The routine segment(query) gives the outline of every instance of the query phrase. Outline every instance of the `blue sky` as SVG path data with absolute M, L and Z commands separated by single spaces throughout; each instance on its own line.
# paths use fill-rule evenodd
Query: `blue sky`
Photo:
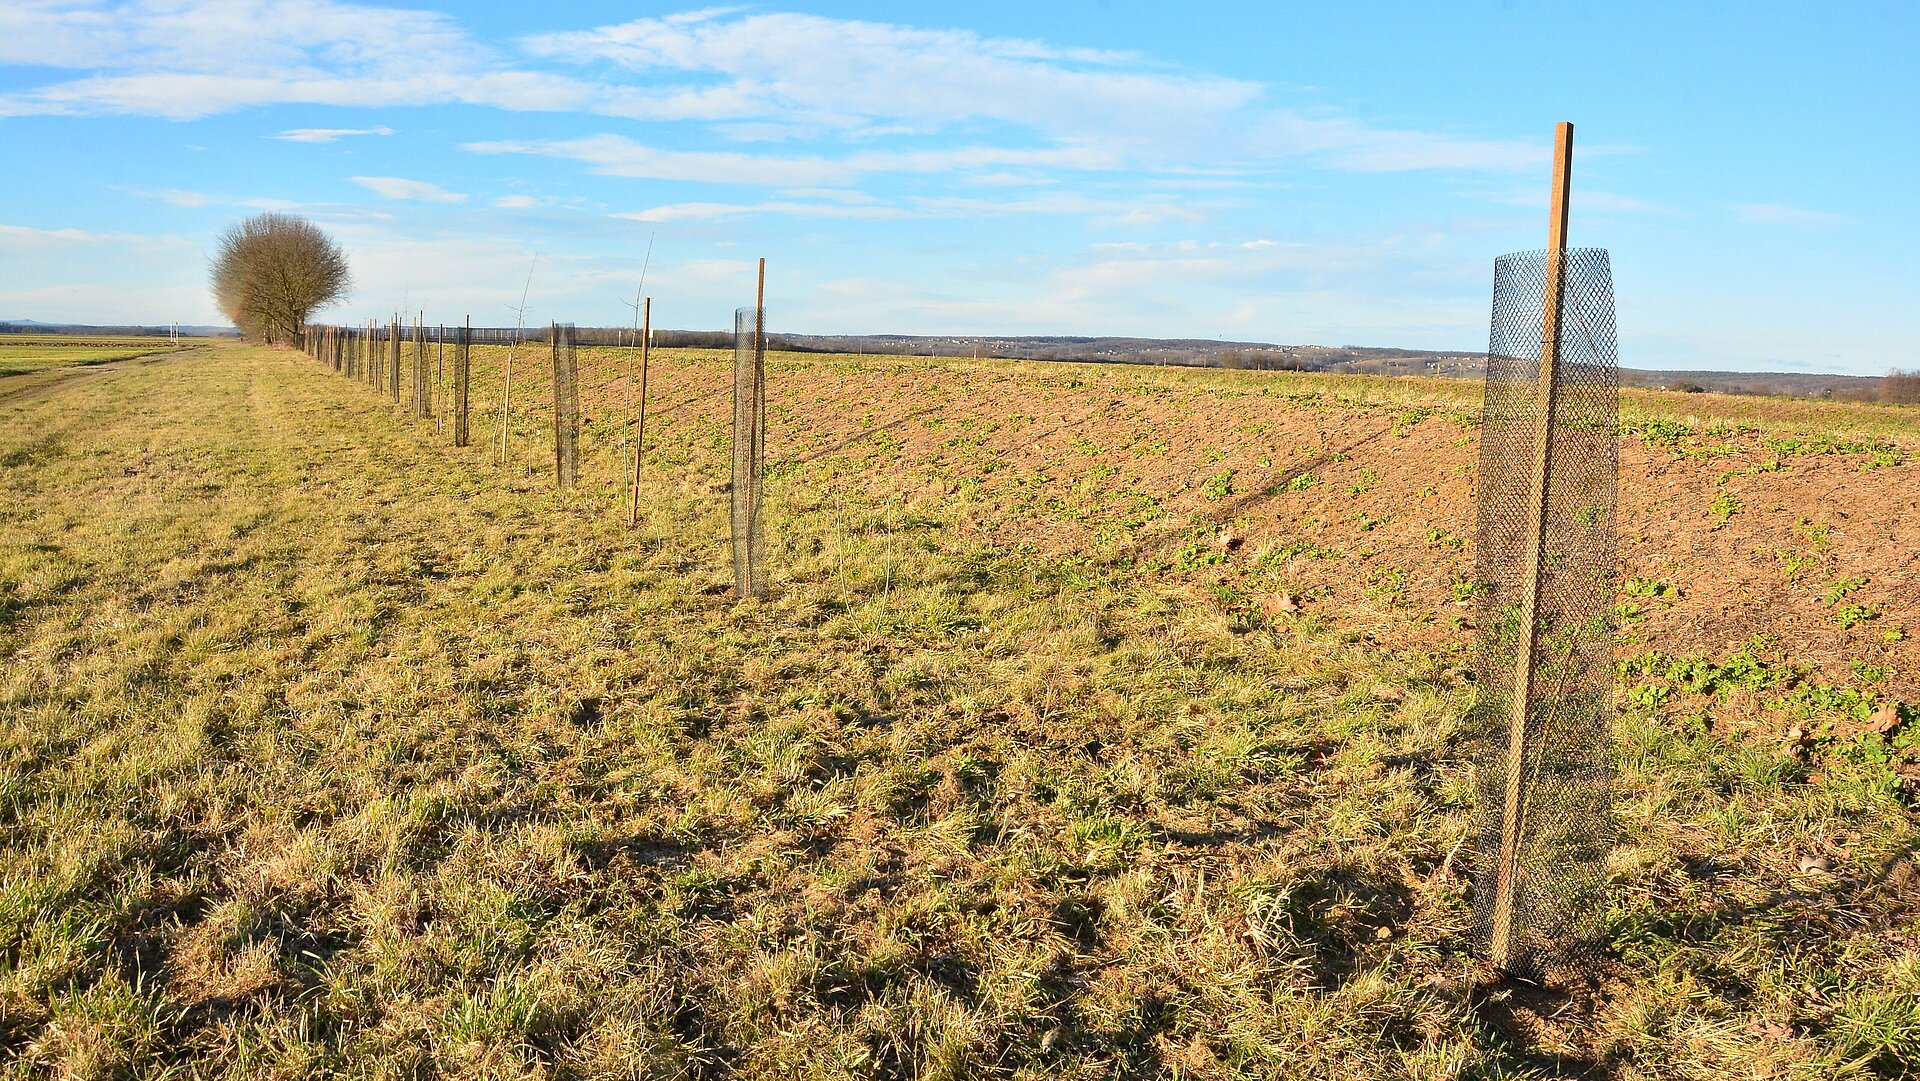
M 663 326 L 720 328 L 752 294 L 752 259 L 768 257 L 770 322 L 792 332 L 1111 334 L 1484 349 L 1493 258 L 1544 243 L 1547 160 L 1555 120 L 1577 124 L 1572 241 L 1612 250 L 1626 365 L 1852 372 L 1917 365 L 1914 177 L 1920 170 L 1920 4 L 1174 4 L 1125 0 L 928 5 L 807 3 L 719 8 L 597 3 L 406 7 L 264 0 L 114 4 L 6 0 L 0 22 L 0 317 L 105 322 L 218 321 L 204 281 L 212 234 L 258 208 L 308 215 L 348 248 L 357 287 L 331 319 L 424 308 L 432 320 L 508 323 L 534 257 L 529 320 L 624 323 L 651 237 L 647 288 Z

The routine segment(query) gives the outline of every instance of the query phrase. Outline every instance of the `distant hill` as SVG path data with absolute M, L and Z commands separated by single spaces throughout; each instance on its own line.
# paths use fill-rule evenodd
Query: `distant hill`
M 1482 353 L 1412 350 L 1379 347 L 1295 345 L 1197 339 L 1049 336 L 999 337 L 888 335 L 788 335 L 774 336 L 781 347 L 793 350 L 938 356 L 975 356 L 1038 360 L 1059 360 L 1369 374 L 1480 378 L 1485 372 L 1485 357 Z M 1622 384 L 1687 391 L 1867 400 L 1877 396 L 1879 377 L 1775 372 L 1654 371 L 1623 368 Z
M 1266 342 L 1083 336 L 970 336 L 882 334 L 852 335 L 770 334 L 771 347 L 790 351 L 1090 362 L 1382 375 L 1482 378 L 1486 355 L 1478 352 L 1415 350 L 1364 346 L 1284 345 Z M 1663 371 L 1622 368 L 1622 385 L 1685 391 L 1874 401 L 1878 394 L 1880 377 L 1786 372 Z M 0 321 L 0 334 L 166 335 L 167 327 L 105 327 L 50 324 L 29 320 Z M 732 331 L 655 330 L 655 343 L 664 347 L 732 348 Z M 630 341 L 629 327 L 578 327 L 575 340 L 584 345 L 619 345 Z M 545 340 L 545 328 L 475 328 L 475 341 Z M 182 336 L 238 337 L 233 327 L 180 326 Z
M 183 337 L 239 337 L 238 330 L 230 326 L 182 325 L 172 328 L 166 325 L 131 326 L 91 325 L 48 323 L 30 319 L 0 320 L 0 335 L 13 334 L 64 334 L 103 337 L 141 337 L 166 336 L 173 330 Z

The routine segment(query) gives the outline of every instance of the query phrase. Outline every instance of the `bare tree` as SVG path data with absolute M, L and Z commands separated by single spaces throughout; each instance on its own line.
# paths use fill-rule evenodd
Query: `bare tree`
M 1882 402 L 1896 404 L 1920 404 L 1920 370 L 1910 371 L 1895 369 L 1881 379 L 1879 385 L 1879 397 Z
M 213 292 L 219 306 L 242 332 L 270 343 L 297 340 L 312 311 L 345 295 L 350 283 L 346 256 L 328 235 L 305 219 L 268 211 L 234 224 L 220 234 L 211 267 Z

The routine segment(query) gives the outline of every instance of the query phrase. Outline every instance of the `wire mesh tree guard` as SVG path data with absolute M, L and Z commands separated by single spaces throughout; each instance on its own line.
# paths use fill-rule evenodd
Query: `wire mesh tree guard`
M 574 328 L 572 324 L 554 324 L 552 336 L 554 437 L 557 488 L 561 491 L 571 490 L 577 483 L 580 424 L 578 406 L 578 382 L 577 353 L 574 342 Z
M 1613 603 L 1615 588 L 1618 369 L 1611 273 L 1606 251 L 1564 247 L 1572 126 L 1560 126 L 1549 249 L 1506 256 L 1497 261 L 1484 396 L 1477 525 L 1479 699 L 1470 722 L 1476 748 L 1479 807 L 1475 941 L 1491 967 L 1502 974 L 1538 979 L 1576 972 L 1592 959 L 1603 916 L 1604 862 L 1613 837 L 1609 816 Z
M 767 593 L 764 545 L 765 363 L 765 314 L 763 305 L 736 310 L 733 400 L 732 463 L 730 491 L 732 544 L 736 598 L 764 599 Z

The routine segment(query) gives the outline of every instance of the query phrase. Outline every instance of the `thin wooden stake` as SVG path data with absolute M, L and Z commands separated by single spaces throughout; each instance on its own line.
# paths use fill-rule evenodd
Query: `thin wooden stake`
M 759 565 L 760 552 L 753 542 L 759 538 L 764 478 L 765 377 L 764 373 L 765 329 L 764 295 L 766 260 L 762 256 L 758 261 L 755 315 L 755 332 L 752 389 L 754 395 L 750 469 L 755 482 L 748 485 L 749 544 L 748 548 L 749 584 L 755 596 L 759 596 L 762 570 Z
M 637 528 L 638 510 L 644 449 L 648 384 L 650 340 L 650 298 L 644 298 L 642 312 L 643 326 L 640 343 L 640 375 L 635 457 L 630 502 L 629 529 Z
M 1555 416 L 1560 333 L 1564 301 L 1567 229 L 1573 133 L 1572 123 L 1562 122 L 1556 128 L 1541 348 L 1537 385 L 1532 485 L 1528 506 L 1527 539 L 1523 554 L 1528 563 L 1523 573 L 1513 696 L 1510 710 L 1501 842 L 1497 863 L 1490 946 L 1492 965 L 1501 972 L 1511 971 L 1513 958 L 1513 927 L 1527 796 L 1523 782 L 1527 758 L 1529 709 L 1534 687 L 1538 607 L 1542 581 L 1550 480 L 1552 432 Z

